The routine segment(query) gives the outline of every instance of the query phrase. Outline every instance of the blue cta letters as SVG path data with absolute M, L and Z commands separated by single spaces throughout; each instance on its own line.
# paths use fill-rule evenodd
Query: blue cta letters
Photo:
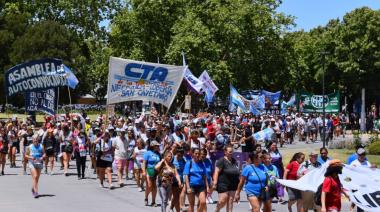
M 162 82 L 165 81 L 166 78 L 168 74 L 168 69 L 167 69 L 163 67 L 157 67 L 150 65 L 134 63 L 130 63 L 126 65 L 125 70 L 125 75 L 131 77 L 143 79 L 148 79 L 149 74 L 150 76 L 150 80 L 154 81 L 154 80 Z M 151 71 L 153 73 L 150 75 Z

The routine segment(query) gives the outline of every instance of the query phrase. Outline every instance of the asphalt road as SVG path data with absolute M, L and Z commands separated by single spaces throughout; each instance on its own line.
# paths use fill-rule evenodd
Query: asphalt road
M 22 175 L 21 163 L 18 159 L 17 164 L 17 168 L 10 168 L 8 163 L 5 170 L 5 176 L 0 176 L 0 207 L 1 211 L 24 212 L 24 211 L 35 212 L 52 212 L 68 212 L 87 211 L 98 212 L 111 211 L 115 212 L 120 211 L 160 211 L 159 207 L 154 208 L 144 206 L 144 196 L 143 192 L 139 192 L 135 183 L 131 180 L 127 180 L 127 186 L 110 190 L 106 188 L 100 188 L 99 183 L 94 174 L 92 174 L 92 170 L 87 171 L 86 179 L 78 180 L 76 174 L 75 164 L 72 160 L 69 173 L 72 175 L 65 178 L 57 163 L 55 169 L 55 175 L 51 176 L 45 174 L 41 174 L 39 190 L 40 196 L 38 199 L 34 199 L 31 192 L 31 177 L 28 169 L 28 175 Z M 286 154 L 286 149 L 296 149 L 315 148 L 320 146 L 320 143 L 306 145 L 301 143 L 290 145 L 281 151 Z M 234 206 L 234 211 L 249 211 L 249 206 L 243 191 L 241 195 L 242 200 L 239 204 Z M 273 202 L 273 207 L 274 211 L 287 211 L 287 206 Z M 208 204 L 208 211 L 214 211 L 216 204 Z M 348 203 L 344 203 L 343 211 L 348 211 Z M 215 191 L 213 195 L 214 200 L 218 200 Z M 160 198 L 158 194 L 156 203 L 160 204 Z M 114 181 L 117 176 L 113 176 Z M 292 211 L 296 211 L 294 206 Z M 108 187 L 108 183 L 104 184 Z

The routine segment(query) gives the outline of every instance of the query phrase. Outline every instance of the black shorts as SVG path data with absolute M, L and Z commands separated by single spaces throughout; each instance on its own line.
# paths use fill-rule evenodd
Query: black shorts
M 190 185 L 190 187 L 192 191 L 192 193 L 196 194 L 197 195 L 200 193 L 205 191 L 205 186 L 201 185 L 203 186 L 194 186 Z
M 16 147 L 17 149 L 18 143 L 19 142 L 13 142 L 11 146 L 11 148 Z
M 101 168 L 112 168 L 112 162 L 106 161 L 100 159 L 96 161 L 96 167 Z
M 53 151 L 46 151 L 46 156 L 49 157 L 54 157 L 55 156 L 55 152 Z
M 218 193 L 223 193 L 231 191 L 235 191 L 237 190 L 237 186 L 239 185 L 232 186 L 234 185 L 230 185 L 220 184 L 218 183 L 217 187 L 216 189 Z

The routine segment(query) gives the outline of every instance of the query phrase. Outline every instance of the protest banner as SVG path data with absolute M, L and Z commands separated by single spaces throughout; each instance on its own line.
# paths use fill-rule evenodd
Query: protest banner
M 107 111 L 107 115 L 108 117 L 112 117 L 115 116 L 115 105 L 107 105 L 106 109 Z
M 186 110 L 191 110 L 191 95 L 186 95 L 185 98 L 185 107 L 184 105 L 185 109 Z
M 6 92 L 7 96 L 11 96 L 17 93 L 23 93 L 29 91 L 33 91 L 44 90 L 48 89 L 67 85 L 67 79 L 65 76 L 65 72 L 62 66 L 62 61 L 58 59 L 49 59 L 44 59 L 36 60 L 21 64 L 19 64 L 9 69 L 5 74 L 5 80 Z
M 340 108 L 340 96 L 339 92 L 336 92 L 331 94 L 325 95 L 324 99 L 322 95 L 314 95 L 309 93 L 303 92 L 299 93 L 297 101 L 298 102 L 299 110 L 302 112 L 308 113 L 323 112 L 323 100 L 325 103 L 325 112 L 330 113 L 335 113 L 339 112 Z
M 279 101 L 281 95 L 281 91 L 275 92 L 275 93 L 263 90 L 261 92 L 262 95 L 266 95 L 265 96 L 266 101 L 268 101 L 272 104 L 274 104 L 278 101 Z
M 47 89 L 47 90 L 27 92 L 25 96 L 25 110 L 28 112 L 37 111 L 41 111 L 51 115 L 54 115 L 57 101 L 56 100 L 55 90 L 53 89 Z
M 203 71 L 199 78 L 203 83 L 203 88 L 202 88 L 205 92 L 208 91 L 214 96 L 217 91 L 219 90 L 218 88 L 210 77 L 207 71 Z
M 144 62 L 113 57 L 110 57 L 109 66 L 108 85 L 107 100 L 107 104 L 113 104 L 128 101 L 150 101 L 161 104 L 169 108 L 173 101 L 184 77 L 186 67 Z
M 356 167 L 352 166 L 344 165 L 342 172 L 339 176 L 340 181 L 344 189 L 346 190 L 350 197 L 350 201 L 362 209 L 366 211 L 380 211 L 380 169 L 374 169 L 366 167 Z M 323 183 L 324 175 L 329 164 L 327 163 L 320 168 L 315 169 L 307 173 L 298 180 L 287 180 L 277 179 L 278 182 L 285 186 L 297 189 L 303 191 L 309 191 L 316 192 L 319 185 Z
M 192 74 L 192 72 L 188 69 L 190 68 L 186 68 L 186 70 L 184 78 L 188 84 L 189 88 L 199 94 L 199 92 L 200 94 L 204 83 Z

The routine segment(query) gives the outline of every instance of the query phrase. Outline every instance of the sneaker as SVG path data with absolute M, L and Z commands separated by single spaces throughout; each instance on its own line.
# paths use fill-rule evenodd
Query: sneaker
M 214 201 L 211 196 L 209 196 L 206 198 L 206 202 L 209 204 L 214 204 Z
M 50 174 L 50 176 L 53 176 L 54 175 L 54 171 L 51 171 Z
M 140 192 L 144 191 L 143 190 L 141 187 L 137 190 Z
M 99 185 L 100 188 L 104 188 L 104 186 L 101 182 Z

